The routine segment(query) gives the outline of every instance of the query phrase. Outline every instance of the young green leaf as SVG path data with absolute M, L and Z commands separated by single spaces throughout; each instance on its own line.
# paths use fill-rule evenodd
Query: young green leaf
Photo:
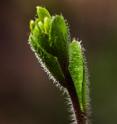
M 68 28 L 63 17 L 63 16 L 56 15 L 56 17 L 55 15 L 52 19 L 52 20 L 51 24 L 52 22 L 50 29 L 49 39 L 51 44 L 50 43 L 52 50 L 53 48 L 53 54 L 55 54 L 55 56 L 59 57 L 68 56 L 68 39 L 69 41 L 68 36 L 69 38 L 68 33 Z
M 37 7 L 37 11 L 38 17 L 33 21 L 31 20 L 30 24 L 30 28 L 31 32 L 29 38 L 29 42 L 32 48 L 35 52 L 37 56 L 41 59 L 42 62 L 44 66 L 45 64 L 44 69 L 45 67 L 50 71 L 45 71 L 50 74 L 55 78 L 53 79 L 59 82 L 64 86 L 65 83 L 63 70 L 65 69 L 61 68 L 61 65 L 65 65 L 63 67 L 68 64 L 62 64 L 64 63 L 63 59 L 63 55 L 66 63 L 67 60 L 65 59 L 68 57 L 67 53 L 69 52 L 65 52 L 63 51 L 67 51 L 67 28 L 63 17 L 61 16 L 53 16 L 52 19 L 49 13 L 46 9 L 41 7 Z M 58 33 L 59 35 L 60 36 L 58 38 Z M 61 59 L 61 63 L 59 62 Z M 62 37 L 61 37 L 62 35 L 64 36 Z M 61 54 L 62 51 L 62 56 Z
M 36 7 L 37 13 L 37 17 L 38 15 L 39 20 L 43 22 L 45 17 L 51 18 L 50 14 L 47 9 L 43 7 L 38 6 Z
M 75 40 L 73 40 L 71 44 L 70 42 L 69 49 L 69 69 L 74 83 L 76 91 L 78 95 L 77 95 L 79 99 L 80 103 L 80 105 L 83 112 L 85 108 L 83 108 L 84 104 L 83 106 L 84 101 L 83 103 L 84 100 L 83 100 L 85 96 L 83 96 L 83 94 L 86 95 L 82 92 L 84 92 L 84 85 L 83 87 L 84 83 L 83 85 L 84 71 L 83 73 L 84 69 L 83 58 L 82 50 L 80 42 L 79 42 Z
M 57 81 L 63 85 L 64 87 L 64 76 L 61 69 L 57 59 L 57 57 L 55 57 L 52 55 L 48 53 L 42 48 L 38 45 L 40 44 L 35 44 L 31 41 L 34 41 L 29 39 L 29 42 L 37 57 L 39 61 L 42 66 L 42 68 L 43 66 L 46 73 L 47 71 L 47 73 L 51 79 L 55 80 L 53 81 Z
M 70 35 L 69 37 L 69 31 L 68 26 L 64 19 L 62 15 L 57 15 L 53 17 L 52 20 L 50 29 L 49 38 L 50 43 L 52 50 L 52 54 L 55 56 L 57 56 L 59 62 L 63 72 L 64 74 L 66 70 L 67 70 L 68 66 L 68 45 L 70 38 L 69 40 Z

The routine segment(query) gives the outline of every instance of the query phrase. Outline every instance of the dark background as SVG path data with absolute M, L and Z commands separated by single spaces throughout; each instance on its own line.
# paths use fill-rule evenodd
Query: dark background
M 0 124 L 69 124 L 69 114 L 67 111 L 68 107 L 66 104 L 65 95 L 56 88 L 54 86 L 43 71 L 37 61 L 28 44 L 29 28 L 29 20 L 34 17 L 35 13 L 35 7 L 38 5 L 45 6 L 49 9 L 51 13 L 62 13 L 69 22 L 71 31 L 71 35 L 78 38 L 83 41 L 83 44 L 86 49 L 85 53 L 87 58 L 90 77 L 91 86 L 90 91 L 91 96 L 92 112 L 92 118 L 93 124 L 117 124 L 117 58 L 117 1 L 115 0 L 49 0 L 4 0 L 4 2 L 1 0 L 0 3 Z

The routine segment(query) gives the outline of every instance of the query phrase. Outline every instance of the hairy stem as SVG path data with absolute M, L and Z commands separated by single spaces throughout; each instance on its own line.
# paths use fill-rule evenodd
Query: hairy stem
M 67 71 L 67 73 L 65 77 L 67 78 L 65 79 L 68 85 L 67 86 L 68 91 L 71 99 L 74 111 L 76 118 L 77 124 L 86 124 L 86 113 L 82 112 L 80 107 L 80 103 L 77 95 L 73 81 L 70 75 L 69 71 Z

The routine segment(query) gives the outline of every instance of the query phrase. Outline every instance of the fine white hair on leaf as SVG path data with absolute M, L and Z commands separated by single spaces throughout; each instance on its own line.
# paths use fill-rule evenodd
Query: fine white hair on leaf
M 66 93 L 68 92 L 66 88 L 62 87 L 62 88 L 61 92 L 62 90 L 62 95 L 68 94 Z
M 30 44 L 32 50 L 35 54 L 35 55 L 38 60 L 38 61 L 40 64 L 42 68 L 47 74 L 49 78 L 50 79 L 51 79 L 55 87 L 56 87 L 61 91 L 62 91 L 63 96 L 65 94 L 67 94 L 67 97 L 65 99 L 65 103 L 67 104 L 68 108 L 67 108 L 70 115 L 70 118 L 71 124 L 77 124 L 75 113 L 72 102 L 67 89 L 62 86 L 59 82 L 60 81 L 57 81 L 48 69 L 45 64 L 40 57 L 39 54 L 36 53 L 36 52 L 30 43 L 29 41 L 29 45 Z M 87 65 L 87 62 L 85 57 L 84 54 L 85 49 L 84 48 L 81 43 L 80 41 L 79 43 L 81 47 L 84 60 L 85 69 L 86 81 L 87 85 L 86 83 L 86 88 L 87 98 L 86 96 L 87 102 L 87 106 L 86 104 L 87 108 L 87 113 L 89 119 L 90 116 L 90 111 L 91 113 L 90 109 L 91 109 L 90 105 L 89 90 L 89 80 L 88 69 L 86 65 Z M 86 124 L 90 124 L 88 123 L 91 121 L 87 120 Z
M 81 42 L 80 46 L 81 44 L 81 48 L 84 62 L 85 78 L 86 82 L 86 90 L 85 88 L 86 92 L 86 95 L 85 93 L 86 97 L 86 102 L 87 100 L 86 104 L 87 112 L 86 110 L 87 119 L 87 123 L 85 124 L 89 124 L 90 123 L 91 124 L 91 114 L 92 110 L 91 112 L 91 106 L 90 101 L 91 103 L 89 88 L 90 90 L 90 87 L 89 76 L 90 78 L 89 73 L 87 66 L 87 61 L 84 53 L 85 53 L 86 50 L 83 46 Z
M 44 73 L 45 71 L 48 76 L 50 80 L 52 80 L 53 83 L 55 87 L 59 88 L 59 90 L 63 92 L 63 94 L 66 92 L 64 87 L 58 82 L 60 81 L 57 81 L 48 69 L 45 64 L 42 60 L 40 56 L 39 57 L 39 53 L 38 55 L 37 53 L 33 47 L 29 41 L 29 46 L 30 44 L 31 49 L 34 53 L 37 59 L 41 66 L 44 71 Z

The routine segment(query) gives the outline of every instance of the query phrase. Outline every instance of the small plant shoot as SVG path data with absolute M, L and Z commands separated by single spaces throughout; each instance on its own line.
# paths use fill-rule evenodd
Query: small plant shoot
M 73 110 L 72 112 L 74 116 L 74 122 L 78 124 L 90 124 L 88 123 L 88 119 L 89 99 L 88 98 L 89 94 L 88 89 L 87 70 L 84 57 L 84 52 L 80 41 L 78 41 L 75 39 L 71 40 L 68 23 L 67 22 L 62 15 L 51 15 L 46 8 L 38 6 L 36 8 L 36 14 L 35 19 L 30 21 L 30 28 L 29 43 L 37 58 L 44 70 L 53 81 L 58 87 L 62 87 L 63 91 L 65 89 L 70 97 Z

